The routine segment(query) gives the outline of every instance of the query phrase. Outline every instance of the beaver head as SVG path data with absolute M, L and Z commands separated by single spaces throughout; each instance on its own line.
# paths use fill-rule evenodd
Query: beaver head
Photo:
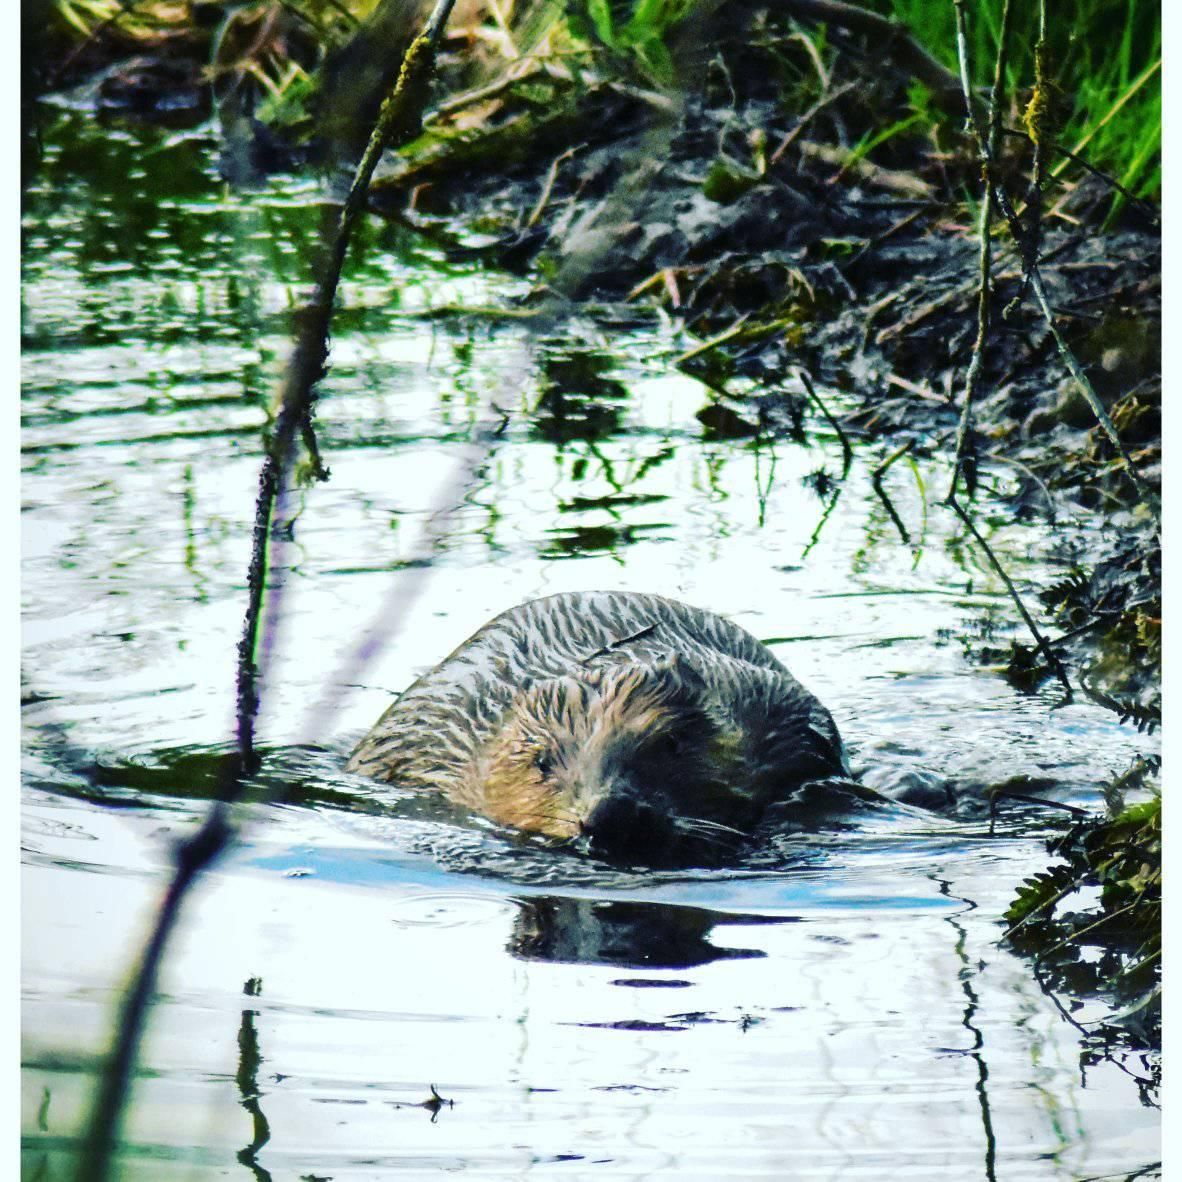
M 481 760 L 481 809 L 492 818 L 515 827 L 577 842 L 604 856 L 647 863 L 691 861 L 733 847 L 742 832 L 757 820 L 758 811 L 746 771 L 741 734 L 712 706 L 700 675 L 679 657 L 645 665 L 622 665 L 536 682 L 518 692 Z

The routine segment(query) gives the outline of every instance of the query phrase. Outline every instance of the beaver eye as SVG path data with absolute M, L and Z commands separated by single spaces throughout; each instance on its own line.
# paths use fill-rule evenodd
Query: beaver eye
M 554 769 L 554 759 L 550 752 L 543 750 L 538 750 L 534 756 L 534 762 L 535 766 L 543 778 L 549 778 Z

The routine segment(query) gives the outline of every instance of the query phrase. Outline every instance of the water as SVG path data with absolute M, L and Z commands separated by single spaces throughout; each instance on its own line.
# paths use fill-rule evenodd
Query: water
M 240 844 L 195 890 L 167 958 L 125 1125 L 122 1178 L 366 1179 L 454 1172 L 489 1178 L 810 1178 L 1069 1179 L 1157 1175 L 1159 1122 L 1149 1060 L 1127 1050 L 1096 1056 L 1023 962 L 999 946 L 1000 918 L 1021 879 L 1046 864 L 1042 842 L 1061 817 L 1016 808 L 992 837 L 979 812 L 981 788 L 1021 773 L 1047 778 L 1057 799 L 1096 806 L 1101 783 L 1154 745 L 1088 702 L 1057 709 L 1054 687 L 1023 695 L 965 652 L 964 638 L 1019 636 L 1003 589 L 937 503 L 948 474 L 937 460 L 892 467 L 885 484 L 911 541 L 904 543 L 869 480 L 882 451 L 861 444 L 836 500 L 809 475 L 842 473 L 840 441 L 811 417 L 807 442 L 712 439 L 696 418 L 710 392 L 672 363 L 693 342 L 653 315 L 580 316 L 538 330 L 525 318 L 422 316 L 447 305 L 503 307 L 526 287 L 371 221 L 346 279 L 317 429 L 332 479 L 295 497 L 279 648 L 260 723 L 270 781 L 294 789 L 287 805 L 249 805 Z M 203 813 L 218 755 L 228 742 L 260 436 L 323 208 L 315 187 L 282 177 L 257 194 L 226 193 L 205 137 L 98 130 L 63 110 L 47 130 L 47 163 L 25 210 L 22 576 L 26 758 L 23 793 L 23 1166 L 28 1178 L 68 1178 L 119 996 L 168 877 L 171 843 Z M 340 771 L 348 750 L 398 690 L 497 612 L 533 595 L 584 588 L 656 590 L 727 614 L 764 639 L 830 708 L 868 778 L 935 772 L 961 796 L 955 816 L 873 809 L 850 828 L 778 843 L 725 870 L 649 873 L 612 870 L 417 801 L 394 801 Z M 1085 519 L 1048 529 L 1009 521 L 1000 471 L 981 505 L 994 542 L 1023 583 L 1050 582 L 1067 545 L 1087 541 Z M 364 668 L 347 659 L 368 629 L 391 640 Z M 490 451 L 477 440 L 495 405 L 510 418 Z M 1083 1023 L 1106 1012 L 1092 1001 L 1069 1017 Z

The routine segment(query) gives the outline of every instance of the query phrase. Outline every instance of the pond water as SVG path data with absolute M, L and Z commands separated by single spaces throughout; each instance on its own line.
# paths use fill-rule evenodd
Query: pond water
M 884 480 L 907 541 L 870 484 L 882 446 L 858 441 L 844 482 L 840 442 L 811 411 L 804 441 L 715 438 L 697 418 L 711 392 L 674 363 L 693 344 L 667 319 L 617 308 L 546 323 L 480 314 L 525 293 L 526 285 L 370 220 L 347 274 L 317 426 L 331 481 L 296 494 L 285 549 L 282 629 L 259 723 L 268 754 L 261 781 L 291 789 L 287 803 L 245 807 L 241 841 L 193 891 L 165 965 L 124 1128 L 120 1178 L 366 1179 L 454 1172 L 489 1178 L 799 1178 L 1068 1179 L 1158 1176 L 1159 1111 L 1146 1055 L 1084 1050 L 1078 1026 L 1107 1012 L 1044 994 L 1026 963 L 1000 945 L 1002 915 L 1021 879 L 1046 865 L 1044 842 L 1063 815 L 1014 805 L 991 834 L 979 800 L 984 787 L 1024 773 L 1044 778 L 1057 800 L 1098 807 L 1101 784 L 1155 744 L 1087 702 L 1060 708 L 1054 686 L 1022 694 L 965 649 L 1019 635 L 1005 591 L 938 502 L 948 473 L 938 460 L 894 464 Z M 47 121 L 45 166 L 25 200 L 23 305 L 23 1166 L 27 1178 L 67 1179 L 122 990 L 169 876 L 172 842 L 202 815 L 233 724 L 233 687 L 261 434 L 324 205 L 316 186 L 284 177 L 251 194 L 225 190 L 207 133 L 127 132 L 61 109 Z M 653 873 L 612 869 L 382 791 L 341 771 L 348 750 L 397 692 L 497 612 L 538 594 L 593 588 L 657 591 L 728 615 L 765 641 L 830 708 L 868 782 L 938 775 L 960 802 L 943 815 L 883 808 L 811 837 L 784 838 L 724 869 Z M 1024 585 L 1051 582 L 1088 521 L 1016 525 L 1002 503 L 1009 476 L 991 472 L 979 511 L 994 543 Z M 364 666 L 349 656 L 371 631 L 390 642 Z M 489 444 L 482 430 L 503 412 L 508 426 Z

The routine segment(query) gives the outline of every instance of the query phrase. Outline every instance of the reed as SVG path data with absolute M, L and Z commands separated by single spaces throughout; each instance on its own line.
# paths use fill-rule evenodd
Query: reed
M 1055 85 L 1060 146 L 1081 151 L 1090 163 L 1113 176 L 1136 195 L 1156 199 L 1161 191 L 1161 17 L 1159 5 L 1141 0 L 1059 0 L 1051 10 L 1048 31 L 1049 57 Z M 956 39 L 954 5 L 947 0 L 861 0 L 864 6 L 898 19 L 944 63 L 955 69 Z M 1035 78 L 1034 55 L 1038 34 L 1038 5 L 1026 3 L 1015 8 L 1005 80 L 1005 93 L 1028 98 Z M 980 72 L 974 83 L 987 85 L 986 70 L 995 59 L 1004 0 L 973 0 L 968 7 L 969 56 Z M 1016 111 L 1011 113 L 1011 126 L 1018 126 Z

